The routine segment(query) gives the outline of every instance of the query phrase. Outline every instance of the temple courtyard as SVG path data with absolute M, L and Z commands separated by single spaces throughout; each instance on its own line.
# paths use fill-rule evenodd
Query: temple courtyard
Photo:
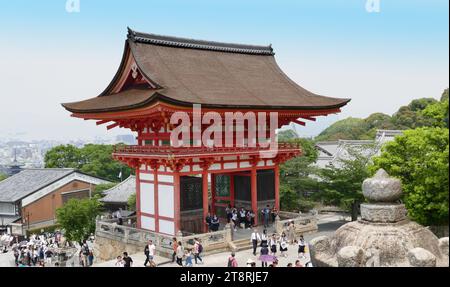
M 326 235 L 330 235 L 341 226 L 349 221 L 351 218 L 337 214 L 321 214 L 318 219 L 318 232 L 304 235 L 306 242 L 308 242 L 316 237 Z M 227 260 L 231 253 L 229 251 L 210 255 L 202 256 L 204 263 L 196 265 L 194 261 L 193 267 L 227 267 Z M 286 254 L 288 257 L 281 257 L 279 252 L 277 253 L 279 262 L 278 267 L 286 267 L 288 263 L 295 264 L 295 261 L 299 259 L 303 266 L 310 261 L 309 253 L 305 255 L 305 258 L 298 258 L 297 249 L 298 249 L 296 245 L 290 245 Z M 257 256 L 253 256 L 252 249 L 243 250 L 236 252 L 236 257 L 239 267 L 244 267 L 249 259 L 253 259 L 259 268 L 262 262 L 258 261 L 260 247 L 258 247 Z M 133 260 L 133 267 L 144 267 L 145 256 L 143 252 L 129 255 Z M 178 267 L 177 263 L 172 263 L 170 259 L 158 256 L 155 256 L 155 263 L 160 267 Z M 250 241 L 251 230 L 238 230 L 235 235 L 239 238 L 246 238 Z M 93 265 L 95 267 L 114 267 L 117 260 L 111 260 Z M 267 230 L 269 234 L 274 231 L 272 227 Z

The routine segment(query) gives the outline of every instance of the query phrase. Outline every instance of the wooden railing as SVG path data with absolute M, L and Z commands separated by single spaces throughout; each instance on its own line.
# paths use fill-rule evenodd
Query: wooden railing
M 215 153 L 249 153 L 262 152 L 266 151 L 270 152 L 273 147 L 269 148 L 258 147 L 211 147 L 213 148 L 205 147 L 182 147 L 176 148 L 168 146 L 139 146 L 135 145 L 131 146 L 124 146 L 115 146 L 113 153 L 118 154 L 148 154 L 164 156 L 171 156 L 200 155 Z M 295 143 L 278 143 L 277 151 L 287 150 L 299 152 L 301 151 L 300 145 Z

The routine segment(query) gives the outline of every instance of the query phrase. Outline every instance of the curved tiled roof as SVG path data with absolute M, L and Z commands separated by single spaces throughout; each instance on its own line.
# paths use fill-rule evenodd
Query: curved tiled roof
M 106 91 L 96 98 L 80 102 L 62 105 L 70 111 L 80 113 L 111 111 L 130 109 L 144 106 L 157 99 L 177 105 L 186 106 L 197 104 L 212 108 L 236 108 L 290 110 L 314 110 L 337 109 L 347 104 L 351 100 L 327 97 L 315 94 L 303 88 L 290 79 L 280 68 L 275 60 L 272 46 L 259 46 L 224 43 L 165 36 L 135 32 L 129 28 L 128 39 L 125 46 L 124 58 L 118 73 Z M 148 81 L 158 88 L 143 90 L 129 88 L 117 94 L 112 94 L 111 89 L 124 70 L 125 58 L 131 56 L 135 61 L 139 70 Z
M 99 200 L 106 203 L 127 203 L 130 196 L 136 193 L 136 181 L 135 176 L 131 175 L 127 179 L 108 190 L 104 191 L 105 196 Z

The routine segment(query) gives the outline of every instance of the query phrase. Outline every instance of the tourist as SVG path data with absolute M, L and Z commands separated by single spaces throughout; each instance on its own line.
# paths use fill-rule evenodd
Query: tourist
M 307 258 L 304 256 L 305 252 L 305 247 L 306 245 L 303 235 L 300 235 L 300 238 L 298 242 L 298 258 Z
M 88 258 L 89 264 L 89 266 L 92 266 L 94 261 L 94 255 L 92 250 L 90 250 Z
M 81 249 L 82 249 L 83 259 L 83 265 L 84 267 L 88 267 L 88 257 L 90 253 L 90 250 L 86 240 L 83 240 L 83 243 Z
M 120 209 L 116 212 L 116 217 L 118 220 L 118 225 L 123 225 L 122 210 L 122 208 L 118 208 Z
M 261 237 L 256 228 L 255 228 L 252 234 L 251 235 L 251 240 L 253 248 L 253 255 L 256 256 L 256 254 L 258 243 L 259 242 L 261 241 Z
M 124 267 L 124 261 L 123 261 L 121 256 L 119 256 L 116 258 L 115 267 Z
M 270 213 L 271 213 L 272 221 L 274 224 L 279 213 L 277 208 L 274 206 Z
M 295 238 L 295 228 L 294 221 L 291 220 L 289 223 L 288 230 L 288 236 L 289 244 L 292 245 L 294 244 Z
M 249 211 L 248 217 L 249 216 L 250 227 L 254 227 L 255 225 L 255 219 L 256 215 L 253 211 Z
M 285 232 L 283 232 L 280 239 L 280 248 L 281 256 L 286 257 L 287 257 L 288 245 L 288 240 L 286 235 Z
M 263 261 L 262 262 L 262 267 L 267 267 L 267 261 L 272 259 L 268 257 L 269 255 L 269 249 L 267 243 L 268 242 L 264 243 L 263 243 L 261 247 L 259 260 Z
M 226 210 L 227 219 L 227 223 L 230 223 L 232 218 L 233 212 L 233 210 L 231 204 L 229 204 L 226 209 L 225 212 Z
M 268 246 L 268 242 L 267 231 L 268 230 L 264 229 L 261 235 L 261 247 L 265 244 L 267 246 Z
M 293 264 L 292 263 L 288 263 L 287 266 L 288 267 L 293 267 Z
M 210 213 L 208 213 L 205 219 L 205 223 L 207 226 L 209 233 L 211 230 L 211 224 L 212 218 Z
M 295 267 L 303 267 L 303 266 L 300 261 L 301 260 L 296 260 L 295 265 Z
M 271 255 L 276 256 L 277 250 L 278 241 L 276 237 L 276 233 L 275 235 L 274 233 L 270 239 L 269 243 L 270 247 Z
M 184 249 L 182 245 L 182 242 L 180 241 L 179 240 L 176 254 L 176 261 L 179 266 L 183 266 L 182 259 L 183 261 L 184 253 Z
M 85 267 L 85 263 L 83 258 L 83 254 L 82 250 L 80 250 L 78 258 L 79 260 L 79 266 L 84 267 Z
M 199 239 L 195 239 L 194 250 L 194 254 L 195 264 L 199 264 L 198 261 L 199 260 L 203 265 L 203 260 L 200 256 L 203 251 L 203 247 Z
M 187 249 L 185 255 L 185 267 L 191 267 L 193 266 L 192 259 L 193 255 L 192 257 L 192 251 L 191 249 Z
M 211 220 L 211 229 L 214 233 L 215 232 L 219 230 L 220 222 L 218 217 L 214 213 L 214 215 Z
M 262 211 L 264 226 L 266 228 L 270 227 L 269 226 L 270 209 L 269 205 L 267 205 Z
M 238 218 L 238 213 L 236 209 L 233 209 L 232 216 L 233 227 L 235 232 L 237 231 L 237 226 L 239 225 Z
M 155 255 L 155 251 L 156 249 L 155 245 L 154 245 L 152 240 L 149 240 L 148 244 L 146 245 L 144 249 L 144 253 L 146 257 L 146 259 L 144 263 L 144 266 L 147 266 L 147 263 L 152 263 Z
M 241 208 L 239 212 L 239 224 L 240 228 L 244 229 L 246 225 L 246 210 L 243 208 Z
M 131 257 L 129 257 L 127 252 L 124 252 L 123 255 L 123 262 L 124 262 L 123 266 L 128 268 L 133 266 L 133 261 Z
M 237 261 L 235 257 L 235 253 L 234 252 L 230 254 L 232 255 L 228 258 L 228 267 L 238 267 L 238 265 Z
M 178 245 L 177 239 L 174 237 L 172 240 L 172 247 L 173 251 L 172 258 L 172 263 L 174 263 L 176 258 L 177 251 Z

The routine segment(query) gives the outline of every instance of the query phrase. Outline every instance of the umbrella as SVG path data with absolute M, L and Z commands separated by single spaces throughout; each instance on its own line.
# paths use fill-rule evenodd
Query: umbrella
M 276 256 L 268 255 L 262 255 L 257 259 L 263 262 L 272 262 L 277 261 L 277 257 Z

